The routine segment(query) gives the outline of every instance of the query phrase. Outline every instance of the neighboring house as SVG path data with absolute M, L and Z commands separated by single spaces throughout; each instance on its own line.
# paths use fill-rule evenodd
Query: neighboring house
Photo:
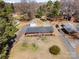
M 66 33 L 72 35 L 70 36 L 74 39 L 79 39 L 79 26 L 76 27 L 70 23 L 63 26 L 63 27 Z
M 29 24 L 29 26 L 26 28 L 26 31 L 25 34 L 31 34 L 31 33 L 34 34 L 34 33 L 52 33 L 54 31 L 53 27 L 50 24 L 46 26 L 47 20 L 46 23 L 43 22 L 41 22 L 41 24 L 38 25 L 39 22 L 40 22 L 40 19 L 33 19 L 33 21 Z M 42 23 L 43 23 L 43 24 Z M 41 24 L 42 24 L 42 25 Z M 41 25 L 41 26 L 40 26 Z
M 79 39 L 79 24 L 76 24 L 75 27 L 77 32 L 72 34 L 72 37 L 75 39 Z
M 63 25 L 63 29 L 65 33 L 70 34 L 78 32 L 77 31 L 75 27 L 70 23 Z

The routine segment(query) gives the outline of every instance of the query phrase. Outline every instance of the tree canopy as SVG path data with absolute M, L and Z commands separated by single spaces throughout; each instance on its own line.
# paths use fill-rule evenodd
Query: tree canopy
M 55 17 L 60 15 L 60 10 L 61 6 L 59 1 L 55 1 L 54 3 L 50 0 L 47 2 L 47 4 L 40 6 L 37 11 L 37 15 L 41 17 L 41 16 L 46 15 L 48 16 L 46 17 Z
M 59 1 L 55 1 L 53 4 L 53 5 L 50 12 L 46 15 L 49 17 L 55 17 L 60 15 L 60 7 L 61 9 L 60 2 Z
M 7 43 L 11 38 L 15 36 L 15 33 L 17 30 L 15 26 L 13 26 L 11 18 L 9 15 L 12 14 L 13 10 L 12 6 L 10 5 L 6 5 L 6 7 L 4 1 L 0 0 L 0 7 L 1 5 L 0 10 L 0 59 L 6 59 L 6 55 L 7 51 L 8 43 Z

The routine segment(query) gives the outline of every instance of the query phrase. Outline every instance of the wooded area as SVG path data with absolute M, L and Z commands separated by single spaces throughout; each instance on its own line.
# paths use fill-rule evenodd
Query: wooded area
M 15 33 L 17 30 L 13 24 L 12 23 L 12 17 L 11 19 L 12 16 L 11 15 L 13 11 L 13 9 L 11 4 L 9 5 L 6 4 L 2 1 L 0 1 L 0 7 L 1 5 L 0 10 L 0 59 L 6 59 L 7 57 L 7 55 L 9 51 L 11 46 L 9 44 L 11 41 L 13 37 L 14 39 Z

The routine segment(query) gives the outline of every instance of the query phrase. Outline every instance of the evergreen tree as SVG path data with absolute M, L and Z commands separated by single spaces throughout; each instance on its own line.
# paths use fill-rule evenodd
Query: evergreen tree
M 54 5 L 52 4 L 54 3 L 50 0 L 47 2 L 47 7 L 50 6 Z
M 54 1 L 53 10 L 53 15 L 55 16 L 59 16 L 60 12 L 60 3 L 61 2 L 57 1 L 55 3 Z
M 55 1 L 53 4 L 53 8 L 52 8 L 51 12 L 48 13 L 48 17 L 55 17 L 60 15 L 60 2 L 59 1 Z
M 10 47 L 8 45 L 8 41 L 13 37 L 15 36 L 15 32 L 17 31 L 16 27 L 13 26 L 12 23 L 11 17 L 8 16 L 11 15 L 13 11 L 12 6 L 10 5 L 6 5 L 6 7 L 4 1 L 2 1 L 0 0 L 0 7 L 1 5 L 0 10 L 0 59 L 6 59 L 7 48 Z
M 53 8 L 53 2 L 50 0 L 47 2 L 47 12 L 51 12 Z
M 45 13 L 45 9 L 41 6 L 40 7 L 37 11 L 37 15 L 35 15 L 39 18 L 41 18 L 41 15 L 42 17 Z

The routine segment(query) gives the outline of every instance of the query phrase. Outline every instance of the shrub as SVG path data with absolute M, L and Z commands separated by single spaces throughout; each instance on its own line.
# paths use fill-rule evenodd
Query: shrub
M 34 43 L 32 43 L 32 45 L 30 47 L 34 52 L 38 50 L 38 46 Z
M 60 48 L 57 46 L 55 45 L 49 48 L 49 52 L 54 55 L 58 55 L 60 52 Z

